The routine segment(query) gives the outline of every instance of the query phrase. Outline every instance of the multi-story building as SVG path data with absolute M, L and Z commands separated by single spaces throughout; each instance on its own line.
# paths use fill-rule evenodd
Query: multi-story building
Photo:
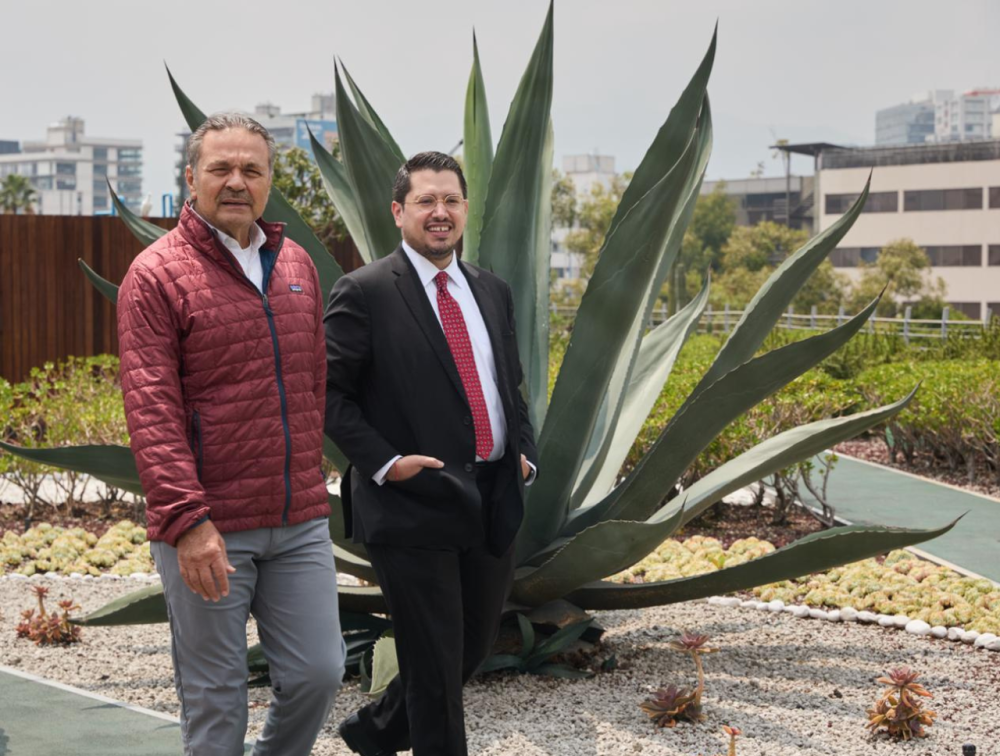
M 299 147 L 312 156 L 310 132 L 330 150 L 338 137 L 335 110 L 335 94 L 319 94 L 312 95 L 311 110 L 305 112 L 283 113 L 280 107 L 269 103 L 258 104 L 249 115 L 262 124 L 271 134 L 280 148 Z M 186 160 L 187 139 L 190 135 L 190 130 L 178 134 L 177 158 L 175 163 L 177 184 L 179 199 L 178 208 L 188 196 L 188 192 L 184 175 Z
M 594 185 L 600 185 L 606 189 L 610 187 L 615 175 L 615 160 L 613 156 L 594 154 L 563 156 L 563 173 L 573 181 L 578 204 L 589 199 Z M 554 227 L 552 233 L 552 252 L 549 266 L 555 273 L 557 282 L 564 283 L 580 278 L 584 260 L 580 254 L 571 252 L 565 247 L 565 239 L 572 229 L 564 227 Z
M 812 176 L 790 175 L 786 177 L 756 178 L 702 182 L 701 195 L 710 194 L 721 185 L 725 194 L 733 200 L 736 225 L 753 226 L 763 221 L 771 221 L 787 225 L 793 228 L 811 230 L 813 226 L 814 198 Z
M 132 209 L 138 211 L 142 203 L 142 142 L 138 140 L 92 137 L 85 134 L 83 118 L 67 117 L 48 127 L 45 141 L 24 141 L 16 151 L 0 150 L 0 178 L 15 173 L 28 177 L 37 192 L 36 211 L 40 214 L 85 215 L 107 212 L 112 207 L 108 185 L 109 180 L 115 193 Z
M 977 89 L 957 95 L 951 90 L 936 90 L 914 97 L 910 102 L 877 111 L 876 116 L 876 146 L 979 140 L 1000 137 L 1000 132 L 993 129 L 994 116 L 1000 111 L 1000 89 Z
M 803 144 L 781 147 L 791 153 L 811 155 L 815 158 L 815 187 L 817 199 L 816 230 L 823 231 L 841 217 L 859 195 L 871 173 L 871 190 L 863 212 L 829 259 L 851 277 L 860 276 L 859 262 L 875 262 L 882 247 L 899 238 L 909 238 L 928 252 L 934 277 L 942 277 L 947 287 L 946 298 L 952 308 L 976 319 L 985 317 L 987 309 L 1000 314 L 1000 139 L 891 147 L 846 148 L 827 144 Z

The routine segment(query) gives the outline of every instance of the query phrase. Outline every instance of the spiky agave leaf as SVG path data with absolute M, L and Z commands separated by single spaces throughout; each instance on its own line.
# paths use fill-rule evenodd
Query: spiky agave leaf
M 475 34 L 473 34 L 473 63 L 466 94 L 463 147 L 464 169 L 469 191 L 469 210 L 463 241 L 463 260 L 473 264 L 479 264 L 479 240 L 488 192 L 494 154 L 487 100 Z

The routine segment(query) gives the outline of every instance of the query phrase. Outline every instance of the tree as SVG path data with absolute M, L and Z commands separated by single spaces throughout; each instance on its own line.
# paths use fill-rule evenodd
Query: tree
M 791 229 L 784 225 L 768 221 L 764 221 L 752 227 L 743 226 L 735 228 L 721 251 L 720 270 L 731 270 L 741 267 L 754 271 L 777 265 L 798 248 L 808 239 L 808 232 L 801 230 Z
M 720 269 L 722 252 L 736 228 L 736 213 L 733 200 L 725 193 L 725 182 L 718 182 L 710 193 L 702 195 L 697 200 L 691 222 L 684 236 L 680 258 L 686 270 L 691 271 L 695 270 L 703 271 L 710 265 L 714 272 Z
M 34 214 L 34 203 L 37 193 L 27 177 L 16 174 L 9 174 L 0 185 L 0 212 L 16 214 L 22 210 L 27 214 Z
M 861 276 L 851 287 L 848 301 L 851 308 L 855 308 L 862 302 L 867 304 L 885 288 L 885 294 L 877 307 L 877 315 L 881 317 L 895 317 L 901 311 L 901 303 L 911 301 L 921 317 L 939 317 L 945 304 L 946 287 L 942 278 L 933 279 L 930 274 L 931 263 L 926 251 L 909 239 L 904 238 L 892 241 L 881 249 L 874 264 L 861 263 Z
M 274 167 L 273 183 L 312 229 L 327 249 L 332 252 L 334 242 L 344 240 L 348 236 L 345 224 L 330 201 L 317 165 L 306 151 L 296 146 L 280 151 Z M 334 142 L 333 157 L 339 159 L 339 143 Z
M 552 222 L 554 227 L 561 228 L 572 228 L 575 223 L 577 214 L 577 199 L 576 188 L 572 178 L 564 174 L 557 169 L 553 169 L 553 177 L 551 193 L 552 209 Z
M 583 255 L 582 278 L 589 279 L 595 267 L 605 236 L 632 175 L 628 172 L 612 177 L 608 188 L 597 182 L 592 186 L 590 196 L 581 202 L 576 215 L 576 227 L 566 236 L 565 245 L 569 251 Z

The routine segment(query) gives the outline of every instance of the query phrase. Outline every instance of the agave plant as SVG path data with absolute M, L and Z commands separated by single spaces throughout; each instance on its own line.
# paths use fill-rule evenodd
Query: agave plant
M 513 290 L 525 381 L 522 387 L 539 440 L 540 476 L 529 492 L 516 548 L 518 566 L 511 600 L 517 607 L 536 607 L 563 597 L 584 609 L 642 607 L 694 599 L 800 576 L 933 538 L 951 528 L 912 530 L 877 527 L 845 527 L 814 534 L 758 559 L 708 574 L 647 584 L 621 584 L 604 580 L 643 558 L 679 528 L 727 494 L 856 435 L 901 411 L 913 396 L 867 412 L 816 422 L 778 434 L 716 469 L 665 505 L 665 498 L 691 462 L 729 422 L 837 350 L 854 335 L 873 313 L 878 300 L 834 330 L 756 356 L 764 339 L 801 286 L 853 224 L 866 200 L 868 187 L 842 218 L 786 259 L 757 294 L 705 375 L 634 470 L 619 483 L 619 470 L 708 300 L 708 287 L 670 319 L 648 330 L 655 299 L 673 264 L 699 192 L 713 137 L 707 86 L 717 47 L 714 33 L 705 56 L 654 139 L 621 200 L 581 304 L 551 400 L 547 399 L 551 166 L 552 162 L 553 14 L 552 6 L 512 103 L 495 154 L 476 39 L 465 105 L 464 161 L 471 195 L 463 258 L 493 270 L 509 282 Z M 342 163 L 314 139 L 311 144 L 328 193 L 365 262 L 392 253 L 400 239 L 390 211 L 390 187 L 405 155 L 345 67 L 336 64 L 336 98 Z M 125 490 L 142 493 L 134 463 L 127 447 L 2 448 L 46 464 L 85 472 Z M 340 502 L 333 495 L 330 528 L 340 569 L 374 585 L 341 588 L 341 608 L 353 612 L 381 612 L 386 608 L 363 547 L 345 539 Z M 287 234 L 309 252 L 328 291 L 343 271 L 279 192 L 273 189 L 264 218 L 287 223 Z M 166 621 L 165 606 L 156 586 L 117 601 L 86 618 L 89 624 Z M 194 130 L 206 117 L 170 76 L 170 83 L 188 126 Z M 115 204 L 126 225 L 148 243 L 164 232 Z M 113 301 L 118 288 L 80 262 L 89 279 Z M 345 456 L 328 440 L 324 453 L 342 470 Z

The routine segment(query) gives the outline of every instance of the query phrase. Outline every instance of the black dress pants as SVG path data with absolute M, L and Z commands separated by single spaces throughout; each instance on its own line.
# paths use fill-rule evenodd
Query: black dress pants
M 490 553 L 483 542 L 461 548 L 439 549 L 367 544 L 368 553 L 391 614 L 400 672 L 381 697 L 358 712 L 359 721 L 372 741 L 388 752 L 403 751 L 412 747 L 414 756 L 467 756 L 462 687 L 490 654 L 498 632 L 501 613 L 512 583 L 514 567 L 513 545 L 500 558 Z M 494 470 L 488 467 L 478 476 L 485 514 L 492 496 Z

